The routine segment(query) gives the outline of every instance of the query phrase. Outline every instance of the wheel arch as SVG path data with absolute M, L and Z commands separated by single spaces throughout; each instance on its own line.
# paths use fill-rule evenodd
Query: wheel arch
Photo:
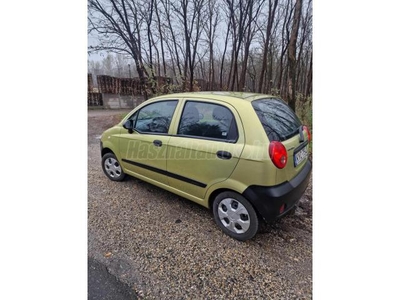
M 112 154 L 116 155 L 111 149 L 106 147 L 107 148 L 103 148 L 101 151 L 101 156 L 102 158 L 105 154 L 109 153 L 113 153 Z
M 219 194 L 226 191 L 235 191 L 230 189 L 224 188 L 219 188 L 213 191 L 212 191 L 208 198 L 208 208 L 212 210 L 214 201 L 218 194 Z
M 207 202 L 207 207 L 212 209 L 212 205 L 215 198 L 219 193 L 227 191 L 231 191 L 239 194 L 243 196 L 243 192 L 246 190 L 247 186 L 241 182 L 238 181 L 230 178 L 228 179 L 217 183 L 209 187 L 204 198 Z

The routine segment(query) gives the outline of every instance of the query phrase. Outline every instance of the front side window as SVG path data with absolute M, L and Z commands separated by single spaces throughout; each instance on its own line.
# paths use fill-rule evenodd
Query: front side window
M 184 108 L 178 130 L 178 135 L 192 136 L 205 138 L 218 139 L 228 141 L 237 141 L 238 135 L 235 119 L 232 113 L 227 107 L 211 103 L 192 101 L 187 101 Z
M 172 117 L 176 107 L 178 100 L 171 100 L 169 101 L 162 101 L 150 104 L 144 107 L 138 111 L 133 114 L 129 119 L 133 120 L 134 129 L 142 133 L 161 133 L 166 134 L 168 132 Z

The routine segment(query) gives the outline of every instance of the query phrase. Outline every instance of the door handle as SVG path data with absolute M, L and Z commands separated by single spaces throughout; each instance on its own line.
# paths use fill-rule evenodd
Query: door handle
M 218 158 L 223 159 L 231 159 L 232 155 L 230 152 L 224 151 L 219 151 L 216 153 Z
M 153 143 L 156 147 L 161 147 L 162 145 L 162 141 L 158 140 L 154 140 Z

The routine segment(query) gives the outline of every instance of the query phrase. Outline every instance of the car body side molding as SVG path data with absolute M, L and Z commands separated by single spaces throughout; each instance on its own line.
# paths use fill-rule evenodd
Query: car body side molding
M 125 159 L 122 159 L 122 161 L 139 167 L 155 172 L 165 175 L 172 178 L 176 179 L 204 188 L 208 185 L 189 178 L 173 173 L 157 168 L 133 161 Z

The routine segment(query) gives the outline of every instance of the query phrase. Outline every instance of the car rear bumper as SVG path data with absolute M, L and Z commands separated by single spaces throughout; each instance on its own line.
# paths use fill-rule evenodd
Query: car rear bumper
M 312 167 L 311 162 L 308 160 L 306 164 L 297 176 L 291 180 L 275 186 L 260 186 L 254 185 L 250 186 L 244 191 L 243 196 L 251 202 L 255 208 L 265 221 L 270 222 L 280 218 L 294 208 L 306 189 L 308 185 Z M 281 211 L 282 204 L 284 207 L 283 211 Z

